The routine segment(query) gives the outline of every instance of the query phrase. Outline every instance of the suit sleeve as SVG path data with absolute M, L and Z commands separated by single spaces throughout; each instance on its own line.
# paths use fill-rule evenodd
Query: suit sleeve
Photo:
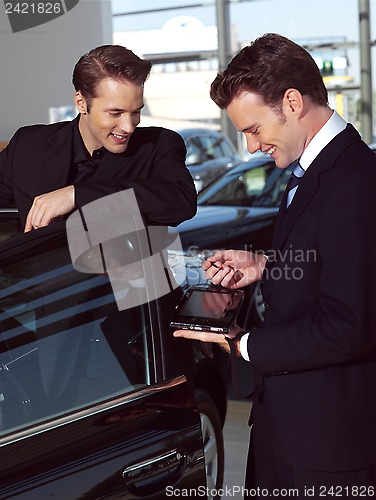
M 191 218 L 195 215 L 197 207 L 197 196 L 191 175 L 185 165 L 185 159 L 186 151 L 184 142 L 179 134 L 165 129 L 161 130 L 157 140 L 151 145 L 142 143 L 139 136 L 134 140 L 138 149 L 132 162 L 131 176 L 124 175 L 99 183 L 93 181 L 75 184 L 76 198 L 76 206 L 80 207 L 98 198 L 126 189 L 134 189 L 140 210 L 148 223 L 175 226 L 183 221 Z
M 318 283 L 319 300 L 317 309 L 292 321 L 277 325 L 254 330 L 248 338 L 248 352 L 257 372 L 266 375 L 311 370 L 368 359 L 374 351 L 376 343 L 375 333 L 376 289 L 376 180 L 374 175 L 354 176 L 339 180 L 319 217 L 319 238 L 318 257 L 320 268 Z M 316 293 L 307 281 L 296 295 L 296 317 L 304 306 L 300 295 Z
M 9 207 L 15 203 L 12 186 L 13 184 L 13 153 L 15 145 L 17 141 L 18 134 L 17 132 L 8 145 L 4 150 L 0 152 L 0 206 L 5 207 Z

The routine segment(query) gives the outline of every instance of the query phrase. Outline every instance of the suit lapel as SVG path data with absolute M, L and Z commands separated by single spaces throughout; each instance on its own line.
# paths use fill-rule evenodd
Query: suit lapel
M 304 211 L 319 188 L 320 176 L 323 172 L 331 168 L 338 157 L 349 143 L 360 140 L 360 136 L 352 126 L 348 125 L 346 129 L 335 137 L 319 154 L 310 166 L 305 174 L 300 181 L 298 189 L 290 206 L 286 209 L 287 192 L 285 191 L 277 218 L 273 244 L 273 249 L 278 251 L 282 247 L 287 237 L 293 228 L 296 222 Z
M 300 182 L 298 189 L 295 194 L 293 201 L 287 210 L 286 207 L 287 194 L 285 191 L 283 198 L 278 219 L 278 225 L 276 228 L 274 246 L 279 250 L 283 245 L 285 240 L 298 219 L 308 205 L 318 189 L 319 183 L 319 176 L 322 170 L 313 162 Z

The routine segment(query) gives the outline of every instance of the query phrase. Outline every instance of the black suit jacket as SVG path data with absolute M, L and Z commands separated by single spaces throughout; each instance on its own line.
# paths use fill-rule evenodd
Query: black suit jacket
M 196 193 L 191 175 L 185 166 L 185 144 L 179 134 L 166 129 L 155 127 L 146 128 L 138 127 L 133 134 L 126 150 L 122 155 L 106 152 L 98 169 L 90 180 L 75 184 L 75 195 L 76 207 L 80 207 L 94 200 L 121 190 L 133 188 L 141 211 L 148 223 L 167 225 L 175 225 L 194 216 L 196 209 Z M 25 127 L 18 130 L 5 150 L 0 153 L 0 206 L 8 206 L 15 203 L 18 208 L 21 220 L 24 223 L 35 196 L 55 190 L 73 183 L 72 162 L 73 146 L 72 131 L 78 118 L 70 122 L 62 122 L 50 125 L 37 125 Z
M 350 125 L 326 146 L 313 162 L 302 179 L 290 208 L 285 209 L 286 192 L 277 221 L 273 250 L 263 277 L 263 293 L 267 308 L 264 327 L 253 331 L 249 337 L 248 348 L 252 364 L 263 383 L 253 407 L 254 437 L 256 446 L 279 461 L 304 468 L 327 471 L 352 470 L 366 467 L 375 462 L 375 425 L 376 368 L 375 359 L 376 331 L 376 156 L 362 141 L 354 128 Z

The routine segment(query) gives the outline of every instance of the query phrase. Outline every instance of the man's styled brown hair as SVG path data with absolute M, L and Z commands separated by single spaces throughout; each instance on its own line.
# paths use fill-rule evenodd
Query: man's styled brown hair
M 128 81 L 136 84 L 143 85 L 150 73 L 152 65 L 150 61 L 141 59 L 130 50 L 122 46 L 116 45 L 104 45 L 91 50 L 80 58 L 76 64 L 73 73 L 72 82 L 76 91 L 80 91 L 82 95 L 89 103 L 96 95 L 96 89 L 101 80 L 105 78 L 112 78 L 119 81 Z
M 321 106 L 328 105 L 328 94 L 318 67 L 310 54 L 299 45 L 278 34 L 269 33 L 258 38 L 249 45 L 241 50 L 232 60 L 225 71 L 219 73 L 211 85 L 210 98 L 222 109 L 226 109 L 237 96 L 244 91 L 254 93 L 260 96 L 264 102 L 277 112 L 281 112 L 281 102 L 286 90 L 290 88 L 295 88 L 303 95 L 309 96 L 314 103 Z

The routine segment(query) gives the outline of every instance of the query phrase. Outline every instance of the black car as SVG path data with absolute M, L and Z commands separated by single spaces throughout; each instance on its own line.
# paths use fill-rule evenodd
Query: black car
M 233 144 L 225 135 L 220 132 L 204 128 L 195 128 L 191 129 L 176 130 L 183 138 L 187 147 L 186 165 L 192 176 L 198 193 L 201 190 L 222 174 L 235 165 L 239 164 L 241 160 Z
M 150 301 L 137 300 L 157 286 L 152 266 L 143 265 L 120 292 L 136 299 L 137 306 L 119 311 L 119 297 L 114 295 L 114 276 L 91 269 L 81 273 L 73 266 L 64 221 L 26 234 L 15 235 L 0 243 L 0 498 L 45 499 L 166 498 L 166 493 L 208 487 L 210 492 L 222 485 L 224 458 L 222 430 L 226 412 L 226 387 L 220 352 L 216 347 L 174 338 L 169 324 L 172 313 L 182 294 L 183 287 L 174 287 L 170 293 Z M 176 265 L 172 254 L 171 270 Z

